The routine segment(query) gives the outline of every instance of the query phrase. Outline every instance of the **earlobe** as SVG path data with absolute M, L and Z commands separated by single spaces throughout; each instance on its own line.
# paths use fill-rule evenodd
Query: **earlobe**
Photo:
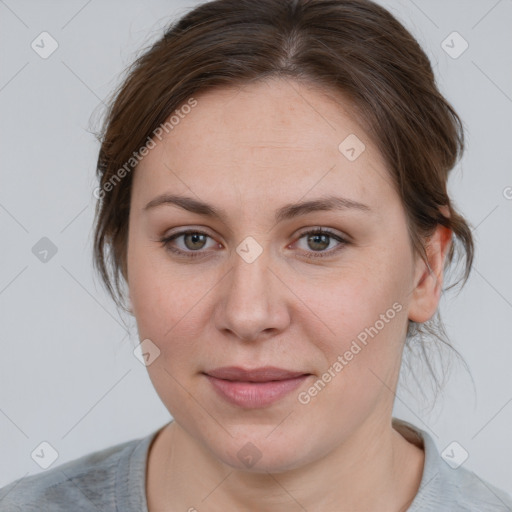
M 409 319 L 420 324 L 427 321 L 435 314 L 441 296 L 444 277 L 444 266 L 448 252 L 452 242 L 452 230 L 439 224 L 436 230 L 429 240 L 426 250 L 428 261 L 428 265 L 418 256 L 417 265 L 418 272 L 415 277 L 415 287 L 413 291 L 409 311 Z

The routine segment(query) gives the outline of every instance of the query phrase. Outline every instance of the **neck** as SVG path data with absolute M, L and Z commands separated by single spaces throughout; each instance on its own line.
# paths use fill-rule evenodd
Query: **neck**
M 423 450 L 409 442 L 388 423 L 368 422 L 336 449 L 313 462 L 299 468 L 279 473 L 255 473 L 232 468 L 217 459 L 174 421 L 160 431 L 152 446 L 148 463 L 147 495 L 149 512 L 160 510 L 192 510 L 206 508 L 212 512 L 231 510 L 257 510 L 263 512 L 284 512 L 303 509 L 313 512 L 332 510 L 353 510 L 387 512 L 396 512 L 407 509 L 419 487 L 423 470 L 424 458 Z

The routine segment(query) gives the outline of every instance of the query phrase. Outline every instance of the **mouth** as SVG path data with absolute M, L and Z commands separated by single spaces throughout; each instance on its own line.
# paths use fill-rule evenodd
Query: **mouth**
M 262 408 L 268 406 L 284 397 L 303 383 L 312 374 L 304 372 L 287 370 L 270 366 L 252 369 L 246 369 L 232 366 L 214 369 L 204 373 L 215 391 L 224 400 L 241 408 Z

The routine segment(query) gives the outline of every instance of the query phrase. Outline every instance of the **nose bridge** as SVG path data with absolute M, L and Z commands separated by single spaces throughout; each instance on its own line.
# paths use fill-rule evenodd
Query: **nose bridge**
M 276 278 L 270 270 L 270 250 L 249 237 L 240 243 L 233 255 L 233 267 L 222 288 L 222 297 L 217 306 L 216 317 L 217 327 L 222 330 L 228 329 L 240 337 L 246 339 L 253 339 L 261 335 L 262 330 L 281 329 L 285 327 L 287 320 L 286 306 L 280 291 L 276 287 Z
M 270 285 L 269 280 L 271 276 L 268 268 L 269 260 L 268 255 L 269 251 L 262 248 L 260 255 L 256 255 L 255 248 L 244 242 L 237 247 L 236 255 L 233 255 L 233 269 L 231 273 L 230 292 L 230 296 L 238 299 L 259 301 L 263 299 L 266 291 Z

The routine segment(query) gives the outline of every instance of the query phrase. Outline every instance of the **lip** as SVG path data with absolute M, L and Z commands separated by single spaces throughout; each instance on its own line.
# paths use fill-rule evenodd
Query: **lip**
M 257 382 L 264 382 L 291 379 L 305 374 L 308 372 L 292 371 L 271 366 L 249 369 L 245 369 L 241 367 L 231 366 L 217 368 L 204 373 L 206 374 L 219 379 L 234 381 Z
M 231 366 L 219 368 L 204 373 L 214 389 L 223 399 L 236 406 L 246 408 L 261 408 L 272 404 L 285 396 L 302 384 L 311 374 L 283 369 L 270 366 L 252 369 L 247 369 Z

